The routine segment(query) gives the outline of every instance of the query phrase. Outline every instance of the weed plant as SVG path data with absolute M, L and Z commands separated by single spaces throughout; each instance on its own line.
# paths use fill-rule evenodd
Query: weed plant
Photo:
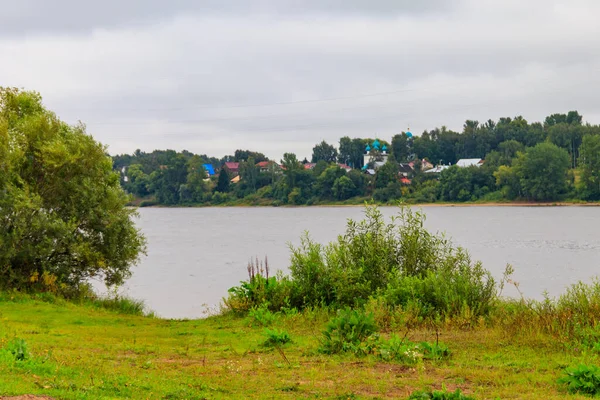
M 564 373 L 563 377 L 559 379 L 558 383 L 562 385 L 566 385 L 568 392 L 573 393 L 578 393 L 591 396 L 596 396 L 600 394 L 600 367 L 593 365 L 579 365 L 579 366 L 567 369 Z

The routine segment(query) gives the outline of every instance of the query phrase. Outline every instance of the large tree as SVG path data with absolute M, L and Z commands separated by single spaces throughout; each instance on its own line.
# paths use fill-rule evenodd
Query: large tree
M 397 162 L 401 163 L 406 161 L 408 157 L 409 153 L 409 137 L 404 133 L 400 133 L 402 134 L 397 134 L 392 137 L 391 148 L 391 153 Z
M 93 277 L 102 278 L 107 285 L 121 284 L 130 274 L 130 269 L 145 249 L 145 240 L 132 221 L 135 211 L 125 206 L 129 199 L 119 184 L 119 176 L 112 168 L 112 160 L 106 154 L 106 149 L 87 134 L 83 125 L 71 126 L 59 120 L 55 114 L 45 109 L 38 94 L 0 87 L 0 287 L 12 288 L 66 291 L 77 287 Z
M 338 153 L 336 149 L 333 145 L 329 145 L 324 139 L 322 142 L 316 145 L 313 149 L 312 160 L 312 164 L 322 160 L 328 162 L 328 163 L 332 162 L 336 162 Z
M 532 147 L 528 148 L 525 153 L 520 153 L 514 164 L 515 172 L 519 178 L 523 194 L 529 199 L 537 201 L 541 201 L 556 200 L 567 191 L 568 185 L 568 173 L 570 162 L 569 155 L 566 150 L 562 149 L 551 143 L 545 142 Z
M 587 135 L 583 137 L 583 142 L 581 148 L 579 165 L 581 174 L 580 190 L 582 198 L 589 200 L 600 200 L 600 135 Z

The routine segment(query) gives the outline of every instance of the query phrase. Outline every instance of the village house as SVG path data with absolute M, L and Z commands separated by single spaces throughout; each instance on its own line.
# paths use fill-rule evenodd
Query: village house
M 460 159 L 456 164 L 459 168 L 464 168 L 472 166 L 480 167 L 484 162 L 484 160 L 480 158 L 475 158 L 471 159 Z
M 275 162 L 273 161 L 262 161 L 256 164 L 256 165 L 259 169 L 261 173 L 263 173 L 270 172 L 272 167 L 276 172 L 281 170 L 281 166 Z
M 238 175 L 239 173 L 239 163 L 237 162 L 226 162 L 223 167 L 225 169 L 226 169 L 231 176 Z

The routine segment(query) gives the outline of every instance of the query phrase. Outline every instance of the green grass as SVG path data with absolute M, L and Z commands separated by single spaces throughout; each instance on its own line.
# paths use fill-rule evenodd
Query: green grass
M 278 314 L 269 329 L 288 332 L 293 341 L 276 348 L 265 346 L 265 328 L 248 318 L 225 315 L 199 320 L 165 320 L 126 312 L 130 307 L 106 309 L 90 303 L 78 305 L 49 297 L 33 298 L 29 296 L 0 293 L 0 395 L 36 394 L 61 399 L 113 399 L 122 398 L 143 399 L 346 398 L 369 399 L 406 398 L 415 391 L 459 390 L 464 394 L 479 399 L 584 399 L 582 395 L 571 395 L 557 383 L 567 367 L 599 363 L 596 353 L 562 345 L 548 335 L 529 333 L 522 335 L 482 324 L 471 330 L 448 327 L 441 329 L 440 340 L 448 346 L 452 356 L 440 361 L 424 360 L 415 365 L 379 361 L 375 356 L 357 357 L 353 354 L 325 355 L 318 351 L 321 334 L 333 314 L 322 310 L 308 311 L 288 316 Z M 407 338 L 413 342 L 436 342 L 436 333 L 423 329 L 409 332 Z M 398 328 L 380 334 L 384 337 L 405 335 L 405 329 Z M 27 354 L 19 362 L 10 349 L 17 354 Z

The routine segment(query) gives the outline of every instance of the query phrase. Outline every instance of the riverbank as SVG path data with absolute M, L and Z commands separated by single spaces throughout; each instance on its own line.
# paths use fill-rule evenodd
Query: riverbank
M 359 357 L 352 355 L 331 356 L 318 353 L 319 339 L 331 314 L 320 310 L 277 315 L 268 328 L 287 331 L 292 341 L 282 346 L 281 351 L 265 346 L 265 328 L 251 318 L 222 315 L 200 320 L 166 320 L 136 315 L 128 315 L 84 305 L 78 305 L 44 295 L 42 302 L 27 296 L 0 294 L 0 396 L 33 394 L 61 399 L 163 398 L 168 399 L 290 398 L 387 399 L 406 398 L 415 391 L 446 388 L 451 391 L 457 389 L 477 399 L 564 399 L 568 394 L 556 382 L 565 367 L 597 362 L 596 353 L 566 347 L 548 335 L 519 333 L 519 329 L 508 331 L 483 321 L 476 327 L 444 326 L 439 330 L 439 340 L 447 345 L 451 353 L 450 359 L 441 361 L 424 360 L 410 367 L 394 362 L 383 362 L 371 356 Z M 422 327 L 409 331 L 398 328 L 383 329 L 382 335 L 386 337 L 394 333 L 416 342 L 437 340 L 435 331 Z M 23 360 L 15 360 L 6 349 L 14 343 L 20 343 L 26 355 Z M 586 397 L 573 395 L 573 400 Z
M 404 205 L 414 207 L 600 207 L 600 202 L 577 202 L 579 201 L 567 202 L 479 202 L 447 203 L 442 202 L 432 203 L 401 203 Z M 201 204 L 191 205 L 181 205 L 171 206 L 154 204 L 150 206 L 142 206 L 142 208 L 183 208 L 232 207 L 246 208 L 261 207 L 305 208 L 306 207 L 364 207 L 365 202 L 372 202 L 366 199 L 361 203 L 328 203 L 308 205 L 276 205 L 264 203 L 265 204 L 253 204 L 239 203 L 212 205 Z M 381 203 L 374 202 L 373 204 L 380 206 L 395 206 L 400 203 Z

